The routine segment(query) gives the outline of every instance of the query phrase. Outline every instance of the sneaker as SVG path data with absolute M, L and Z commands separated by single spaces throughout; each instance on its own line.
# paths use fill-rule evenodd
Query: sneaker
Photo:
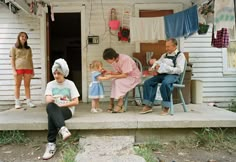
M 35 108 L 37 106 L 35 105 L 30 101 L 32 100 L 27 100 L 27 106 L 31 108 Z
M 96 108 L 97 112 L 103 112 L 103 109 L 99 108 Z
M 42 158 L 43 160 L 47 160 L 53 157 L 56 151 L 56 144 L 54 143 L 48 143 L 46 146 L 46 150 Z
M 15 100 L 15 107 L 16 109 L 20 109 L 21 108 L 21 104 L 20 100 L 16 99 L 18 100 Z
M 93 113 L 97 113 L 98 111 L 97 112 L 96 108 L 92 108 L 91 111 Z
M 63 140 L 64 141 L 70 137 L 71 135 L 71 134 L 68 129 L 64 126 L 60 128 L 62 129 L 59 130 L 59 132 L 62 136 Z
M 35 105 L 31 102 L 30 102 L 26 104 L 31 108 L 35 108 L 37 106 Z

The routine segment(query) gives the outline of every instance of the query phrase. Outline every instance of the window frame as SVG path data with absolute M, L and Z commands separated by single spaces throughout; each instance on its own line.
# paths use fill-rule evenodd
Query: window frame
M 227 48 L 222 48 L 223 63 L 223 74 L 227 75 L 236 74 L 236 67 L 234 68 L 232 68 L 228 67 L 228 57 Z M 230 42 L 236 42 L 236 40 L 230 40 Z

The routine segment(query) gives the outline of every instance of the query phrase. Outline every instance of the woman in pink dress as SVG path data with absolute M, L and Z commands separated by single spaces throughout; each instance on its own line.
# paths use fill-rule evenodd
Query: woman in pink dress
M 106 74 L 110 74 L 109 77 L 112 78 L 111 92 L 110 99 L 110 105 L 108 109 L 109 112 L 116 112 L 114 113 L 120 112 L 124 112 L 123 105 L 123 98 L 128 91 L 132 90 L 135 86 L 141 82 L 141 76 L 140 71 L 136 64 L 130 56 L 123 54 L 117 54 L 115 50 L 111 48 L 108 48 L 104 50 L 103 55 L 103 59 L 107 62 L 113 67 L 114 71 L 106 72 Z M 114 108 L 114 99 L 118 100 L 117 104 Z

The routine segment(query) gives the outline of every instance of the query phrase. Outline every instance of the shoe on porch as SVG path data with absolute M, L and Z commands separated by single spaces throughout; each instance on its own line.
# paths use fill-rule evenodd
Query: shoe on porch
M 19 99 L 16 99 L 15 102 L 15 109 L 19 109 L 22 108 L 21 103 Z

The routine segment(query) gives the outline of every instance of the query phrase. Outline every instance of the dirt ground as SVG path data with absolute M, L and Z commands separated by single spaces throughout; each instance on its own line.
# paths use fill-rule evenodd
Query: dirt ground
M 182 148 L 177 148 L 167 147 L 165 151 L 161 152 L 155 152 L 155 153 L 160 160 L 163 160 L 160 162 L 236 162 L 236 153 L 234 152 L 229 152 L 226 150 L 208 151 L 203 148 L 194 149 Z
M 166 145 L 164 151 L 154 151 L 155 155 L 159 158 L 161 162 L 236 162 L 236 152 L 231 152 L 228 150 L 221 149 L 223 150 L 213 151 L 209 152 L 203 148 L 199 149 L 195 149 L 183 148 L 173 147 L 173 145 Z M 44 140 L 40 138 L 35 138 L 32 140 L 33 141 L 26 144 L 19 144 L 1 145 L 0 148 L 0 162 L 30 162 L 43 161 L 42 158 L 41 158 L 45 150 L 45 140 Z M 56 154 L 52 159 L 48 160 L 48 162 L 62 162 L 62 156 L 61 151 L 63 151 L 59 149 Z M 213 161 L 208 161 L 211 160 Z
M 34 139 L 33 141 L 25 144 L 12 144 L 4 145 L 0 146 L 0 162 L 29 162 L 44 161 L 43 159 L 42 161 L 42 156 L 45 150 L 46 145 L 45 141 Z M 59 152 L 57 149 L 56 155 L 51 159 L 47 161 L 50 162 L 62 162 L 62 157 L 60 153 L 60 149 Z

